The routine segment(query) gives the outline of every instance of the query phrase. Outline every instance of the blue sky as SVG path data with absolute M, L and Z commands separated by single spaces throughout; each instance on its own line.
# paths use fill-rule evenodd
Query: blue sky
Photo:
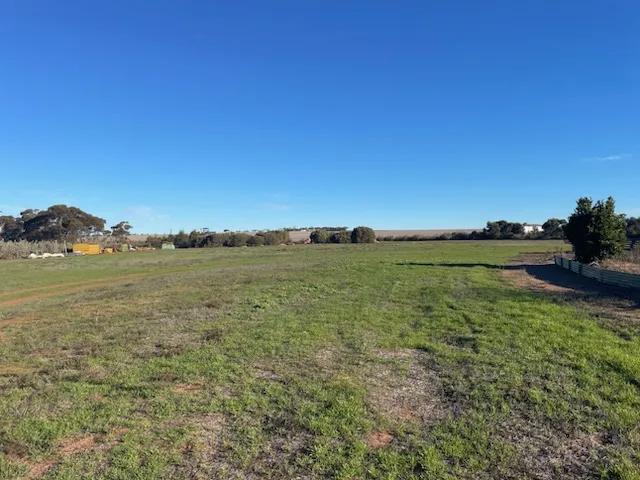
M 199 228 L 255 229 L 327 224 L 381 228 L 476 228 L 493 218 L 537 223 L 554 216 L 568 217 L 578 196 L 616 197 L 619 211 L 640 216 L 640 3 L 636 0 L 426 1 L 248 0 L 244 2 L 116 0 L 106 2 L 5 0 L 0 5 L 0 210 L 10 213 L 62 203 L 78 206 L 113 223 L 127 218 L 139 233 Z

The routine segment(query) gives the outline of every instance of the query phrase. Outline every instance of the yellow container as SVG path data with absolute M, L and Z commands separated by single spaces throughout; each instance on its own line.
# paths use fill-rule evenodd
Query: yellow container
M 74 253 L 82 253 L 86 255 L 93 255 L 101 253 L 101 249 L 99 244 L 87 244 L 79 243 L 77 244 L 73 244 L 72 248 Z

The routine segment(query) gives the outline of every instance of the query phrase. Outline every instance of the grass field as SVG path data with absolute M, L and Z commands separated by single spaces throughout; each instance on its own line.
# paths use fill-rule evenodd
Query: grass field
M 157 478 L 413 478 L 454 479 L 640 478 L 640 323 L 614 324 L 604 314 L 594 318 L 562 298 L 519 289 L 503 276 L 500 267 L 521 252 L 554 251 L 564 246 L 555 242 L 484 242 L 433 242 L 190 250 L 0 263 L 0 478 L 110 479 Z

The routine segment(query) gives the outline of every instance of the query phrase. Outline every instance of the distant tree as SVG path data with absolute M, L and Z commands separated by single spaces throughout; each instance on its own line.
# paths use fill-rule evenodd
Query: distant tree
M 261 246 L 265 245 L 265 240 L 264 236 L 260 235 L 251 235 L 247 241 L 247 246 Z
M 320 244 L 327 243 L 329 240 L 329 232 L 325 230 L 314 230 L 311 234 L 310 236 L 312 243 L 316 244 Z
M 345 230 L 341 230 L 332 234 L 329 238 L 329 243 L 342 244 L 346 244 L 351 243 L 351 234 Z
M 71 241 L 82 236 L 87 236 L 104 231 L 105 220 L 87 213 L 76 207 L 69 207 L 65 205 L 54 205 L 43 211 L 31 210 L 22 211 L 21 216 L 24 223 L 24 232 L 23 237 L 27 240 L 52 240 Z
M 640 217 L 634 218 L 636 217 L 631 217 L 626 219 L 626 232 L 627 236 L 632 237 L 640 237 Z
M 229 239 L 225 242 L 225 246 L 230 247 L 237 247 L 246 246 L 249 239 L 249 235 L 245 233 L 235 233 L 230 235 Z
M 176 248 L 189 248 L 190 244 L 190 240 L 188 235 L 183 231 L 185 230 L 180 230 L 179 233 L 174 236 L 173 241 L 174 244 Z
M 18 217 L 6 216 L 0 216 L 0 239 L 7 241 L 17 241 L 21 239 L 24 230 L 23 227 L 23 222 L 22 218 Z
M 355 228 L 351 233 L 351 239 L 352 243 L 374 243 L 376 239 L 375 232 L 374 230 L 368 227 L 361 226 Z
M 490 239 L 510 239 L 523 236 L 524 234 L 524 225 L 520 223 L 515 223 L 504 220 L 500 220 L 498 221 L 488 221 L 487 225 L 483 231 L 483 238 Z
M 231 234 L 227 233 L 213 233 L 206 236 L 203 240 L 202 244 L 206 247 L 222 247 L 228 240 Z
M 111 227 L 111 235 L 117 237 L 127 237 L 129 234 L 131 229 L 133 228 L 128 221 L 122 221 L 117 224 Z
M 189 241 L 188 239 L 189 244 L 189 248 L 195 248 L 199 246 L 200 238 L 200 233 L 196 230 L 192 230 L 189 235 Z
M 575 211 L 570 217 L 565 229 L 566 237 L 572 245 L 577 261 L 584 263 L 590 263 L 597 260 L 599 261 L 619 255 L 624 249 L 626 242 L 626 222 L 624 216 L 615 213 L 615 201 L 611 196 L 605 201 L 599 201 L 594 205 L 592 199 L 584 197 L 578 200 Z
M 560 239 L 564 238 L 564 227 L 567 223 L 565 219 L 549 218 L 542 226 L 543 230 L 542 235 L 544 238 L 551 239 Z
M 483 230 L 484 235 L 488 239 L 499 239 L 501 235 L 501 227 L 500 222 L 494 222 L 488 221 L 486 226 Z

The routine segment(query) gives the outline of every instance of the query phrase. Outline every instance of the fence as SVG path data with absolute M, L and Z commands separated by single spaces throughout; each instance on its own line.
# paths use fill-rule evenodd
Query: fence
M 640 275 L 614 271 L 586 265 L 580 263 L 560 256 L 555 256 L 555 264 L 561 267 L 588 278 L 594 279 L 602 283 L 618 286 L 640 289 Z

